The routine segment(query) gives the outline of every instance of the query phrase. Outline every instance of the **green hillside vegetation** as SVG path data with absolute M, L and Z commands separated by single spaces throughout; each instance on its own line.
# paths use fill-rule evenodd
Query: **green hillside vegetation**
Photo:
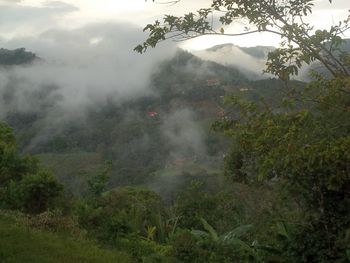
M 74 152 L 70 153 L 45 153 L 36 155 L 43 165 L 52 170 L 54 174 L 58 176 L 59 180 L 66 186 L 65 190 L 72 194 L 79 195 L 83 194 L 87 187 L 87 180 L 92 176 L 97 173 L 104 164 L 104 160 L 101 154 L 96 153 L 92 152 Z
M 110 101 L 93 108 L 87 108 L 86 121 L 78 122 L 73 120 L 57 127 L 61 132 L 42 136 L 41 133 L 47 123 L 42 119 L 55 108 L 55 102 L 51 97 L 58 87 L 42 87 L 41 91 L 28 95 L 28 100 L 32 100 L 34 105 L 39 105 L 39 111 L 30 113 L 14 112 L 9 112 L 5 118 L 6 122 L 14 129 L 20 148 L 25 153 L 36 154 L 43 163 L 51 167 L 55 173 L 66 186 L 67 190 L 79 195 L 86 190 L 85 179 L 93 173 L 106 160 L 114 160 L 109 183 L 110 187 L 134 184 L 144 184 L 158 171 L 171 164 L 175 161 L 171 156 L 173 148 L 163 134 L 163 125 L 175 109 L 187 109 L 193 112 L 192 122 L 204 131 L 204 146 L 207 152 L 206 156 L 196 156 L 196 163 L 200 167 L 218 166 L 227 147 L 227 139 L 220 135 L 209 131 L 211 123 L 224 114 L 223 96 L 231 94 L 235 94 L 252 98 L 257 102 L 262 96 L 278 105 L 281 94 L 280 90 L 284 83 L 273 79 L 262 81 L 250 81 L 235 68 L 222 66 L 216 63 L 202 60 L 187 52 L 179 50 L 173 59 L 163 62 L 156 73 L 152 76 L 151 88 L 158 96 L 145 97 L 120 104 Z M 191 161 L 195 153 L 189 151 L 181 153 L 177 158 Z M 149 111 L 154 111 L 159 114 L 155 117 L 147 116 Z M 43 139 L 32 143 L 36 137 Z
M 245 246 L 257 238 L 264 240 L 263 226 L 274 223 L 268 220 L 259 221 L 263 218 L 267 218 L 273 208 L 265 204 L 267 197 L 272 201 L 277 194 L 266 188 L 252 190 L 240 185 L 220 191 L 213 185 L 213 177 L 207 177 L 206 184 L 190 179 L 199 179 L 203 172 L 193 165 L 184 166 L 191 172 L 195 173 L 197 177 L 183 175 L 187 183 L 182 185 L 180 189 L 173 193 L 173 198 L 167 205 L 157 193 L 141 187 L 129 187 L 109 189 L 107 185 L 110 175 L 110 162 L 87 180 L 87 191 L 82 197 L 73 198 L 69 195 L 62 195 L 62 186 L 32 157 L 19 155 L 11 129 L 2 123 L 0 133 L 1 138 L 0 151 L 1 170 L 0 207 L 20 212 L 11 213 L 2 211 L 0 219 L 1 242 L 5 244 L 1 248 L 1 260 L 8 262 L 17 262 L 25 259 L 40 262 L 56 262 L 62 260 L 83 261 L 92 262 L 103 253 L 106 261 L 121 257 L 127 262 L 128 257 L 134 262 L 186 262 L 196 260 L 204 261 L 209 255 L 216 263 L 241 257 L 248 258 L 253 254 L 253 250 L 247 252 Z M 199 231 L 214 231 L 223 236 L 236 228 L 238 232 L 234 239 L 244 243 L 227 248 L 225 243 L 215 241 L 212 245 L 214 250 L 199 246 L 197 242 L 212 243 L 210 235 L 204 235 Z M 116 249 L 122 253 L 98 249 L 90 242 L 94 242 L 107 249 Z M 249 222 L 256 222 L 255 226 L 239 227 Z M 48 255 L 55 256 L 47 259 Z M 262 194 L 265 198 L 261 199 Z
M 102 262 L 107 263 L 118 262 L 122 263 L 133 262 L 126 253 L 103 249 L 99 248 L 96 244 L 84 241 L 78 241 L 66 236 L 46 231 L 34 229 L 30 227 L 19 224 L 13 215 L 4 212 L 0 212 L 0 261 L 4 263 L 26 262 L 29 263 L 60 263 L 64 262 L 71 263 Z

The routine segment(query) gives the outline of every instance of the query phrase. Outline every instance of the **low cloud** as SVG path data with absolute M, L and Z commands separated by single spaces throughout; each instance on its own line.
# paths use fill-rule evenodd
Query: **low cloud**
M 250 55 L 246 53 L 236 46 L 231 44 L 228 44 L 214 50 L 208 50 L 194 51 L 193 54 L 201 58 L 201 59 L 213 61 L 220 64 L 227 66 L 234 66 L 241 70 L 242 72 L 250 74 L 255 74 L 257 78 L 266 78 L 270 76 L 263 75 L 263 71 L 266 67 L 266 58 L 257 58 Z
M 149 84 L 151 76 L 160 61 L 173 55 L 175 48 L 171 47 L 154 49 L 144 55 L 140 55 L 132 50 L 143 38 L 142 29 L 125 24 L 95 24 L 74 30 L 53 30 L 45 32 L 37 38 L 17 38 L 5 43 L 3 47 L 11 49 L 25 46 L 30 51 L 35 52 L 41 59 L 31 65 L 0 69 L 0 118 L 4 118 L 8 112 L 20 112 L 24 113 L 39 112 L 45 107 L 45 111 L 40 113 L 47 130 L 41 133 L 44 138 L 46 133 L 50 133 L 63 122 L 84 118 L 87 107 L 97 107 L 109 100 L 119 103 L 152 94 Z
M 176 159 L 196 158 L 198 156 L 202 156 L 206 154 L 206 147 L 204 142 L 206 134 L 204 129 L 196 121 L 195 114 L 191 110 L 187 109 L 180 109 L 174 111 L 163 119 L 163 124 L 161 128 L 163 134 L 169 143 L 172 149 L 171 158 L 176 161 Z

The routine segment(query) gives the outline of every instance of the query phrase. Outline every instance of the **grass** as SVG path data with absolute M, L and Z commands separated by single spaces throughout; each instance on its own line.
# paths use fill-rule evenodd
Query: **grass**
M 89 177 L 96 174 L 101 168 L 104 164 L 103 158 L 99 153 L 87 152 L 75 152 L 73 153 L 61 153 L 57 154 L 53 153 L 46 153 L 37 155 L 42 164 L 43 164 L 47 167 L 49 167 L 65 186 L 67 190 L 76 195 L 80 195 L 86 188 L 86 182 Z
M 191 160 L 190 160 L 183 162 L 185 163 L 181 165 L 171 164 L 167 167 L 163 169 L 159 170 L 154 174 L 157 176 L 177 176 L 182 174 L 183 173 L 188 173 L 193 175 L 200 174 L 208 174 L 208 175 L 212 174 L 216 174 L 221 172 L 220 167 L 211 166 L 203 163 L 197 163 Z
M 125 253 L 112 250 L 101 249 L 94 244 L 86 241 L 76 241 L 68 237 L 64 237 L 57 234 L 33 229 L 19 225 L 16 222 L 11 216 L 1 213 L 0 216 L 0 262 L 3 263 L 33 263 L 71 263 L 90 263 L 97 262 L 105 263 L 112 262 L 125 263 L 132 262 L 128 255 Z
M 68 176 L 72 175 L 77 176 L 80 174 L 88 174 L 97 170 L 104 163 L 102 158 L 99 153 L 89 152 L 76 152 L 72 153 L 61 153 L 57 154 L 53 153 L 46 153 L 37 155 L 41 162 L 49 167 L 53 169 L 54 172 L 58 172 L 62 176 Z

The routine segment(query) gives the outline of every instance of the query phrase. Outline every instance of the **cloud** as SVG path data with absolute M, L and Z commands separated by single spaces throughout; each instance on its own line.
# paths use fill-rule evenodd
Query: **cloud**
M 51 1 L 43 2 L 41 6 L 33 6 L 18 4 L 18 1 L 15 2 L 11 1 L 6 1 L 6 3 L 0 1 L 0 31 L 2 35 L 10 36 L 34 34 L 55 26 L 63 16 L 72 12 L 80 10 L 75 6 L 64 2 L 56 1 Z
M 242 72 L 250 74 L 254 74 L 256 78 L 266 78 L 270 76 L 266 74 L 263 76 L 263 71 L 266 67 L 266 58 L 259 59 L 252 56 L 246 53 L 236 46 L 231 44 L 228 44 L 214 50 L 209 50 L 193 51 L 192 53 L 202 59 L 212 61 L 226 66 L 227 65 L 234 66 L 241 70 Z
M 202 155 L 206 154 L 206 147 L 204 142 L 206 134 L 204 129 L 196 121 L 195 114 L 190 110 L 185 108 L 183 109 L 176 110 L 163 118 L 163 124 L 161 128 L 163 134 L 167 140 L 172 149 L 171 157 L 175 159 L 180 158 L 188 157 L 192 158 L 193 156 Z
M 332 2 L 321 0 L 316 0 L 314 9 L 315 11 L 320 10 L 324 10 L 328 12 L 331 10 L 329 9 L 341 9 L 345 11 L 347 11 L 349 7 L 349 2 L 346 0 L 340 0 Z
M 40 133 L 44 136 L 51 133 L 64 122 L 74 119 L 84 118 L 87 107 L 97 107 L 108 100 L 112 100 L 118 103 L 152 94 L 149 88 L 150 77 L 161 60 L 171 57 L 175 49 L 171 46 L 155 49 L 142 56 L 132 50 L 144 37 L 141 29 L 125 24 L 92 24 L 76 30 L 51 30 L 42 34 L 37 38 L 32 37 L 18 38 L 5 42 L 4 46 L 11 49 L 25 46 L 29 50 L 35 53 L 42 59 L 30 66 L 19 66 L 0 70 L 0 110 L 2 117 L 11 111 L 26 113 L 40 111 L 45 106 L 45 116 L 40 117 L 46 124 L 41 126 L 47 129 Z
M 13 4 L 21 2 L 23 0 L 0 0 L 0 4 L 3 3 L 12 3 Z
M 51 2 L 44 2 L 42 7 L 38 7 L 22 5 L 8 5 L 10 4 L 1 5 L 0 12 L 0 20 L 1 24 L 10 24 L 14 25 L 31 22 L 31 21 L 36 20 L 48 19 L 53 16 L 56 15 L 79 10 L 76 6 L 68 4 L 63 2 L 57 1 Z

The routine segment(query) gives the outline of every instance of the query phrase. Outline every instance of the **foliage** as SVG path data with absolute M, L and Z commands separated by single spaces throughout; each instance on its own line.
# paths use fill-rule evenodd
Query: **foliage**
M 201 219 L 205 218 L 219 230 L 222 231 L 226 231 L 235 225 L 240 224 L 245 212 L 243 205 L 239 205 L 234 195 L 223 191 L 213 194 L 209 193 L 206 189 L 204 184 L 198 181 L 192 181 L 189 187 L 184 190 L 185 191 L 180 192 L 174 207 L 175 212 L 179 217 L 179 226 L 183 228 L 192 229 L 199 229 L 202 225 Z
M 90 238 L 96 239 L 102 244 L 120 249 L 127 252 L 132 257 L 135 262 L 176 262 L 170 253 L 171 247 L 168 243 L 168 238 L 174 234 L 177 225 L 177 221 L 167 217 L 163 206 L 160 197 L 150 190 L 128 187 L 105 192 L 102 196 L 94 196 L 95 200 L 82 200 L 77 205 L 75 214 L 77 215 L 80 226 L 86 229 Z
M 29 175 L 24 177 L 20 182 L 19 190 L 22 196 L 22 206 L 26 212 L 33 213 L 39 213 L 47 210 L 48 208 L 53 207 L 55 199 L 60 196 L 63 189 L 62 185 L 58 182 L 57 178 L 53 176 L 50 172 L 46 171 L 40 171 L 33 175 Z
M 52 173 L 39 167 L 37 160 L 31 157 L 21 157 L 18 152 L 16 143 L 12 134 L 12 130 L 1 122 L 0 127 L 0 176 L 1 180 L 0 189 L 0 206 L 4 208 L 20 209 L 29 213 L 41 213 L 54 205 L 54 201 L 59 197 L 62 191 L 62 186 L 52 174 Z
M 197 245 L 197 240 L 195 236 L 191 234 L 190 230 L 185 229 L 183 230 L 179 230 L 170 242 L 173 248 L 172 253 L 174 256 L 183 262 L 205 262 L 208 258 L 210 252 L 208 250 L 204 249 Z
M 309 64 L 313 61 L 317 60 L 335 76 L 349 76 L 350 68 L 343 63 L 341 56 L 345 56 L 343 51 L 339 49 L 342 42 L 341 37 L 342 33 L 349 29 L 350 16 L 344 20 L 333 26 L 328 30 L 314 30 L 313 26 L 304 21 L 307 16 L 311 14 L 314 0 L 290 0 L 286 1 L 282 0 L 264 0 L 258 2 L 254 0 L 213 0 L 210 8 L 202 8 L 194 13 L 189 13 L 179 17 L 171 15 L 165 15 L 162 22 L 157 20 L 154 24 L 148 24 L 143 30 L 149 32 L 149 37 L 146 41 L 135 48 L 135 51 L 142 53 L 150 47 L 155 47 L 158 42 L 168 39 L 173 39 L 182 40 L 196 37 L 204 35 L 219 35 L 234 36 L 250 34 L 260 32 L 268 32 L 280 36 L 282 40 L 282 46 L 269 53 L 266 71 L 277 75 L 282 79 L 288 79 L 292 75 L 297 75 L 299 69 L 303 63 Z M 227 33 L 223 27 L 242 20 L 247 22 L 244 32 L 239 33 Z M 214 17 L 218 17 L 217 22 L 224 26 L 218 29 L 213 21 Z
M 285 236 L 288 244 L 284 251 L 288 259 L 300 262 L 341 262 L 346 260 L 348 247 L 343 245 L 350 225 L 349 219 L 350 193 L 349 155 L 350 143 L 349 103 L 350 99 L 349 80 L 350 70 L 349 55 L 347 51 L 341 49 L 343 42 L 341 38 L 342 33 L 349 29 L 350 16 L 343 21 L 327 30 L 316 30 L 304 20 L 312 11 L 314 0 L 289 1 L 269 0 L 258 1 L 250 0 L 236 0 L 230 1 L 214 0 L 210 8 L 203 8 L 194 13 L 190 13 L 180 17 L 166 15 L 162 23 L 158 21 L 145 27 L 144 31 L 149 31 L 149 38 L 134 49 L 142 54 L 149 47 L 155 47 L 158 42 L 171 38 L 184 39 L 205 35 L 240 35 L 261 32 L 269 32 L 281 36 L 281 47 L 269 52 L 266 71 L 275 74 L 282 80 L 289 80 L 291 75 L 296 75 L 303 64 L 309 64 L 316 61 L 329 71 L 332 77 L 329 81 L 320 75 L 315 74 L 316 81 L 312 82 L 302 93 L 293 89 L 286 90 L 290 97 L 285 100 L 287 108 L 268 107 L 265 102 L 257 103 L 243 100 L 237 97 L 230 97 L 226 99 L 227 104 L 234 105 L 230 111 L 236 114 L 228 114 L 214 125 L 214 129 L 222 131 L 232 139 L 231 153 L 226 157 L 226 174 L 228 178 L 250 184 L 262 183 L 282 186 L 302 209 L 306 211 L 304 219 L 291 233 Z M 226 33 L 224 28 L 216 29 L 210 21 L 217 14 L 221 25 L 230 25 L 239 19 L 246 19 L 250 26 L 243 33 L 237 34 Z M 214 230 L 206 225 L 210 233 Z
M 123 188 L 114 190 L 105 193 L 93 203 L 83 201 L 78 206 L 76 211 L 80 224 L 89 231 L 92 236 L 105 243 L 115 245 L 118 238 L 126 237 L 130 234 L 135 233 L 149 239 L 149 231 L 146 230 L 150 227 L 157 227 L 156 231 L 153 235 L 153 239 L 161 234 L 158 225 L 158 217 L 162 215 L 162 211 L 161 200 L 156 194 L 149 190 L 133 188 Z
M 106 162 L 106 167 L 102 170 L 95 176 L 89 179 L 88 182 L 88 189 L 92 196 L 97 197 L 98 197 L 106 190 L 106 186 L 109 178 L 108 175 L 112 166 L 112 162 L 110 161 L 108 162 Z
M 118 248 L 128 252 L 132 257 L 135 262 L 142 262 L 146 263 L 159 262 L 163 263 L 178 262 L 175 258 L 171 256 L 171 246 L 167 245 L 159 244 L 153 241 L 142 239 L 136 236 L 130 236 L 127 238 L 122 238 L 117 241 L 117 246 Z
M 270 51 L 266 71 L 277 75 L 281 80 L 248 81 L 238 70 L 199 60 L 187 52 L 178 52 L 173 60 L 164 62 L 152 81 L 153 90 L 160 94 L 159 98 L 149 97 L 119 105 L 109 102 L 99 109 L 90 109 L 88 122 L 80 125 L 69 123 L 65 129 L 71 136 L 58 135 L 46 144 L 37 146 L 37 151 L 62 152 L 78 150 L 97 152 L 114 161 L 113 170 L 110 163 L 86 181 L 90 195 L 73 201 L 74 211 L 72 215 L 60 213 L 56 202 L 62 191 L 62 187 L 51 173 L 41 168 L 34 158 L 19 155 L 12 130 L 4 124 L 0 124 L 0 205 L 5 208 L 23 211 L 30 214 L 18 223 L 26 225 L 26 229 L 0 219 L 0 243 L 0 257 L 15 261 L 32 260 L 39 246 L 46 250 L 37 252 L 44 257 L 48 253 L 61 261 L 95 261 L 96 256 L 103 252 L 92 245 L 81 246 L 32 228 L 46 230 L 84 239 L 89 238 L 103 246 L 125 250 L 133 262 L 343 262 L 349 261 L 350 223 L 350 180 L 349 167 L 350 159 L 349 56 L 342 48 L 341 33 L 348 28 L 349 19 L 327 31 L 314 31 L 303 19 L 312 12 L 313 0 L 231 0 L 214 0 L 211 7 L 182 17 L 166 16 L 163 25 L 158 21 L 144 29 L 150 32 L 150 38 L 135 49 L 141 53 L 165 39 L 195 37 L 205 34 L 235 35 L 225 32 L 225 28 L 215 29 L 210 21 L 217 14 L 220 23 L 225 26 L 233 23 L 238 19 L 247 19 L 251 27 L 244 34 L 265 31 L 281 35 L 283 47 Z M 163 137 L 159 118 L 148 118 L 146 112 L 151 109 L 165 115 L 172 110 L 173 105 L 192 105 L 197 111 L 202 102 L 202 108 L 212 107 L 217 111 L 222 96 L 230 92 L 239 95 L 242 87 L 245 97 L 227 96 L 225 110 L 213 127 L 229 138 L 232 144 L 225 158 L 225 176 L 235 184 L 225 186 L 219 193 L 199 182 L 192 182 L 190 187 L 180 192 L 175 204 L 164 205 L 160 196 L 148 189 L 133 187 L 118 188 L 107 191 L 107 181 L 113 185 L 126 183 L 122 179 L 108 175 L 111 173 L 123 174 L 129 184 L 144 182 L 156 171 L 165 166 L 172 149 Z M 315 81 L 308 84 L 286 81 L 304 65 L 315 61 L 321 63 L 333 77 L 328 79 L 314 73 Z M 19 125 L 38 122 L 37 116 L 19 115 L 7 116 Z M 10 253 L 19 241 L 21 246 L 30 249 L 31 255 Z M 209 138 L 215 146 L 214 155 L 218 155 L 226 149 L 225 143 Z M 218 78 L 220 85 L 213 87 L 207 84 L 208 77 Z M 108 263 L 110 251 L 113 262 L 119 260 L 110 250 L 105 258 Z M 200 119 L 213 118 L 216 114 L 200 114 Z M 184 182 L 190 181 L 191 175 L 183 172 Z M 25 138 L 36 131 L 18 133 Z M 206 178 L 205 172 L 200 171 L 198 177 Z M 191 68 L 200 68 L 204 71 L 193 72 Z M 77 252 L 70 252 L 71 247 L 78 247 Z M 131 112 L 133 117 L 125 118 Z M 61 244 L 69 244 L 68 249 Z
M 214 262 L 219 260 L 226 262 L 231 262 L 237 260 L 241 260 L 248 261 L 252 260 L 259 261 L 259 257 L 257 252 L 254 248 L 255 240 L 251 245 L 243 239 L 251 229 L 253 225 L 241 225 L 230 231 L 220 236 L 216 231 L 205 219 L 201 218 L 201 221 L 206 232 L 199 230 L 192 230 L 191 233 L 201 239 L 200 245 L 202 241 L 213 242 L 218 249 L 219 247 L 221 251 L 226 251 L 223 253 L 217 253 L 218 255 L 213 256 Z M 230 252 L 227 251 L 229 247 L 236 252 L 230 257 Z
M 253 246 L 250 245 L 241 239 L 244 235 L 249 227 L 248 225 L 239 227 L 230 232 L 220 236 L 216 233 L 215 229 L 211 226 L 202 218 L 203 226 L 208 232 L 197 230 L 188 231 L 187 229 L 177 231 L 177 232 L 169 243 L 173 246 L 172 252 L 175 257 L 185 262 L 259 262 L 258 255 Z
M 85 239 L 85 232 L 80 229 L 78 224 L 74 218 L 69 215 L 65 215 L 59 210 L 55 210 L 51 211 L 46 211 L 40 214 L 34 215 L 28 215 L 24 217 L 22 222 L 25 226 L 29 227 L 48 231 L 56 233 L 65 233 L 75 238 L 81 240 Z
M 17 145 L 13 134 L 11 129 L 5 123 L 0 123 L 0 186 L 4 186 L 11 180 L 20 180 L 24 175 L 28 173 L 32 173 L 38 169 L 38 164 L 36 160 L 30 157 L 20 157 L 18 153 Z
M 77 262 L 107 262 L 120 262 L 122 263 L 133 262 L 127 254 L 122 252 L 104 249 L 99 248 L 96 244 L 86 241 L 76 241 L 69 237 L 63 236 L 59 234 L 31 228 L 31 227 L 20 225 L 16 223 L 17 219 L 13 216 L 1 211 L 0 214 L 0 262 L 15 262 L 42 263 Z
M 230 153 L 226 159 L 226 175 L 230 178 L 248 183 L 260 182 L 281 183 L 305 210 L 308 210 L 308 224 L 299 228 L 291 246 L 297 244 L 302 247 L 303 241 L 297 236 L 311 238 L 306 243 L 319 248 L 312 251 L 308 249 L 298 252 L 301 260 L 307 261 L 311 258 L 318 258 L 318 263 L 327 260 L 337 260 L 344 257 L 346 249 L 338 244 L 349 225 L 349 212 L 347 208 L 350 204 L 349 188 L 350 184 L 350 175 L 348 169 L 348 165 L 350 161 L 349 120 L 348 102 L 350 98 L 341 91 L 348 89 L 349 78 L 340 79 L 324 80 L 312 83 L 300 99 L 307 101 L 311 98 L 316 103 L 308 104 L 308 108 L 278 112 L 268 108 L 264 110 L 255 103 L 243 101 L 235 97 L 228 98 L 227 103 L 235 106 L 240 112 L 238 119 L 226 119 L 216 123 L 215 128 L 220 129 L 233 139 L 233 145 Z M 317 235 L 310 229 L 318 229 Z M 316 88 L 321 91 L 315 93 Z

